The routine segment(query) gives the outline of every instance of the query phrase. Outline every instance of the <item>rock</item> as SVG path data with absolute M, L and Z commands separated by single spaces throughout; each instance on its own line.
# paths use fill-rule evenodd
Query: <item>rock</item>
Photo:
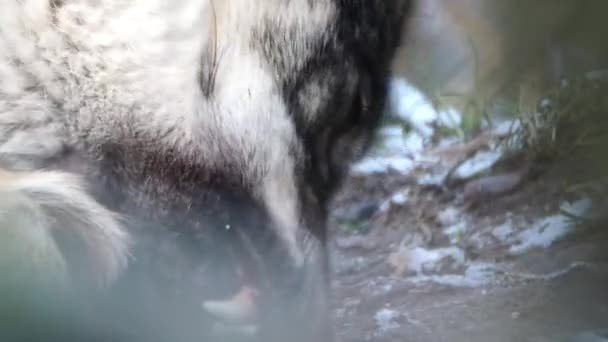
M 490 176 L 484 177 L 470 181 L 464 186 L 463 196 L 465 200 L 476 200 L 490 196 L 497 196 L 508 192 L 519 186 L 524 178 L 525 172 L 521 171 L 520 172 L 516 172 Z

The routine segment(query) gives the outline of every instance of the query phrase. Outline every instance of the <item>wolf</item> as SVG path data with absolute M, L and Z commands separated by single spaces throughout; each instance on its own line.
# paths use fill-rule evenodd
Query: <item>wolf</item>
M 281 341 L 333 341 L 330 312 L 330 266 L 328 262 L 326 220 L 329 202 L 353 163 L 367 150 L 383 111 L 391 64 L 414 5 L 410 0 L 8 0 L 0 2 L 0 289 L 4 340 L 11 341 Z

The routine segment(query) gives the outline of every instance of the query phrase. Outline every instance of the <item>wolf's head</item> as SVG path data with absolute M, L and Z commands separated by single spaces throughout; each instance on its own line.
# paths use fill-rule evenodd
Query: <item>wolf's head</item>
M 10 206 L 34 214 L 40 227 L 55 234 L 50 249 L 73 279 L 98 279 L 106 285 L 103 311 L 110 324 L 156 336 L 183 338 L 209 332 L 210 324 L 274 341 L 289 338 L 320 341 L 329 337 L 328 304 L 328 266 L 325 251 L 327 203 L 353 161 L 366 150 L 383 109 L 389 68 L 411 6 L 411 0 L 202 0 L 72 1 L 30 0 L 22 2 L 4 1 L 0 7 L 0 161 L 7 170 L 0 179 L 1 191 L 20 195 L 24 201 Z M 39 260 L 25 254 L 23 259 Z

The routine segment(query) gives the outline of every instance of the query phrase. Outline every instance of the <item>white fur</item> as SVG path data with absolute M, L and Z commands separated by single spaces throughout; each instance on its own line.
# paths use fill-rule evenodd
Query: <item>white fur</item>
M 34 262 L 48 262 L 47 258 L 53 260 L 63 270 L 65 262 L 52 238 L 52 231 L 59 229 L 68 230 L 78 235 L 86 245 L 91 257 L 93 276 L 102 286 L 111 283 L 127 265 L 128 261 L 129 236 L 123 229 L 117 216 L 100 205 L 85 192 L 78 177 L 70 174 L 50 171 L 15 173 L 0 171 L 0 197 L 14 199 L 13 201 L 0 201 L 0 212 L 2 216 L 1 236 L 15 235 L 19 236 L 18 231 L 22 232 L 20 239 L 27 239 L 26 243 L 21 244 L 16 248 L 27 248 L 31 246 L 38 246 L 44 251 L 41 255 L 31 250 L 31 255 Z M 5 219 L 15 207 L 20 208 L 20 214 L 33 219 L 23 221 L 34 226 L 24 227 L 21 223 Z M 5 256 L 3 251 L 0 255 Z
M 65 259 L 51 234 L 51 227 L 38 206 L 34 205 L 30 200 L 14 193 L 10 193 L 0 190 L 0 251 L 0 272 L 3 276 L 1 282 L 9 281 L 14 283 L 24 281 L 29 284 L 34 278 L 34 284 L 45 285 L 58 285 L 64 289 L 68 283 L 69 277 Z
M 295 129 L 274 82 L 275 77 L 263 57 L 250 46 L 250 36 L 253 26 L 266 18 L 296 26 L 301 37 L 289 51 L 297 54 L 291 62 L 296 66 L 309 51 L 305 38 L 322 35 L 336 11 L 330 2 L 309 6 L 307 1 L 252 0 L 103 0 L 99 1 L 63 0 L 60 8 L 52 8 L 50 0 L 1 0 L 0 5 L 0 160 L 10 161 L 13 168 L 35 170 L 36 161 L 55 156 L 66 145 L 76 147 L 83 143 L 100 144 L 108 140 L 123 141 L 136 135 L 162 139 L 159 144 L 197 159 L 209 167 L 222 169 L 227 162 L 243 171 L 244 176 L 257 186 L 256 194 L 265 203 L 298 264 L 303 260 L 296 246 L 296 232 L 301 222 L 294 179 L 294 169 L 299 161 L 289 157 L 289 149 L 295 146 Z M 19 177 L 14 184 L 4 183 L 12 191 L 26 194 L 33 203 L 65 212 L 74 221 L 70 224 L 99 256 L 106 278 L 113 278 L 126 263 L 126 241 L 116 218 L 87 195 L 74 176 L 61 173 L 40 172 Z M 201 59 L 218 56 L 215 95 L 207 99 L 201 95 L 198 77 Z M 224 146 L 234 146 L 235 155 L 226 155 Z

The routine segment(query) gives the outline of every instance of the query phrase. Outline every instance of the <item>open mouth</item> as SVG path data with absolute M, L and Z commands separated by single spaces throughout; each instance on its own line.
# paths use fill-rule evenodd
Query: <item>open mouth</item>
M 279 270 L 267 264 L 260 265 L 250 258 L 237 258 L 240 265 L 237 269 L 235 278 L 237 286 L 231 287 L 232 291 L 225 291 L 223 295 L 200 301 L 200 305 L 206 316 L 210 318 L 212 334 L 222 341 L 234 339 L 239 340 L 266 340 L 278 334 L 284 334 L 296 319 L 293 314 L 301 309 L 298 300 L 304 294 L 302 286 L 302 278 L 304 270 L 285 269 Z
M 239 268 L 237 272 L 240 285 L 235 293 L 227 298 L 218 300 L 203 300 L 201 304 L 203 311 L 213 318 L 212 327 L 212 334 L 218 336 L 246 337 L 254 337 L 258 334 L 260 322 L 258 318 L 260 315 L 260 290 L 251 276 L 247 275 L 251 273 Z
M 206 313 L 210 314 L 215 320 L 212 327 L 214 335 L 222 336 L 231 335 L 245 337 L 253 337 L 257 335 L 259 327 L 259 323 L 256 318 L 259 314 L 258 309 L 258 304 L 259 292 L 254 288 L 247 286 L 243 286 L 234 296 L 225 300 L 215 301 L 203 301 L 202 306 Z

